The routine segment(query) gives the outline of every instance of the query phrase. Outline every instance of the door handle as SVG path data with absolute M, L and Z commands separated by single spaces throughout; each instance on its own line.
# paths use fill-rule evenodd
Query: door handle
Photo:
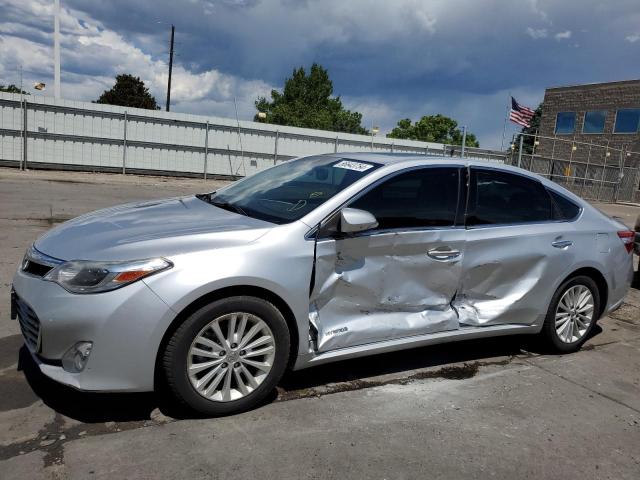
M 438 247 L 428 251 L 427 254 L 430 258 L 441 261 L 451 260 L 456 258 L 460 256 L 461 252 L 459 250 L 451 249 L 447 247 Z
M 556 248 L 560 248 L 561 249 L 566 248 L 573 245 L 573 242 L 569 240 L 557 240 L 553 242 L 552 241 L 552 246 Z

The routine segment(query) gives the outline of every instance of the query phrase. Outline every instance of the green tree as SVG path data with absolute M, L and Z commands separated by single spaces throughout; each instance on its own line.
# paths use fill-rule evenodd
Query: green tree
M 326 69 L 315 63 L 311 67 L 308 76 L 303 67 L 294 70 L 291 77 L 286 79 L 283 91 L 272 90 L 270 102 L 266 97 L 260 97 L 254 102 L 258 112 L 253 120 L 274 124 L 360 134 L 369 134 L 367 130 L 361 126 L 362 114 L 345 109 L 339 97 L 332 97 L 333 91 L 333 85 Z M 266 118 L 260 118 L 259 113 L 266 114 Z
M 103 92 L 96 102 L 97 103 L 155 110 L 160 109 L 155 99 L 150 93 L 148 89 L 140 78 L 129 74 L 121 74 L 116 76 L 116 82 L 112 88 Z
M 398 122 L 396 127 L 386 136 L 389 138 L 407 139 L 455 145 L 462 145 L 463 134 L 455 120 L 440 114 L 432 115 L 424 116 L 419 120 L 412 124 L 410 119 L 403 119 Z M 471 147 L 479 147 L 479 142 L 474 134 L 467 132 L 466 139 L 466 146 Z
M 0 91 L 10 93 L 18 93 L 27 94 L 28 96 L 28 92 L 22 90 L 17 86 L 13 84 L 10 84 L 6 86 L 0 84 Z
M 523 127 L 520 132 L 528 135 L 523 137 L 523 152 L 528 153 L 533 153 L 533 148 L 535 135 L 537 135 L 539 131 L 540 127 L 540 122 L 542 113 L 543 105 L 541 102 L 536 109 L 530 123 L 530 127 Z

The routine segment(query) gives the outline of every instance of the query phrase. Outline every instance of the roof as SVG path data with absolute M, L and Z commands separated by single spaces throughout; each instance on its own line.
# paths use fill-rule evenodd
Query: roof
M 599 88 L 605 86 L 637 85 L 640 85 L 640 79 L 632 79 L 630 80 L 626 80 L 609 82 L 593 83 L 581 84 L 569 85 L 550 87 L 546 88 L 546 91 L 551 91 L 567 89 L 580 89 Z
M 363 152 L 339 152 L 326 155 L 352 160 L 361 161 L 365 161 L 387 165 L 404 165 L 408 166 L 423 165 L 440 165 L 445 164 L 474 166 L 485 167 L 518 173 L 541 180 L 545 184 L 553 183 L 544 177 L 533 172 L 514 166 L 508 165 L 498 162 L 494 162 L 465 158 L 436 155 L 430 155 L 406 153 L 385 153 Z
M 397 163 L 400 161 L 414 162 L 417 160 L 424 160 L 426 164 L 427 162 L 436 160 L 442 162 L 443 159 L 448 160 L 460 160 L 460 157 L 448 157 L 437 155 L 429 155 L 414 153 L 395 153 L 385 152 L 381 153 L 369 152 L 339 152 L 328 155 L 353 160 L 367 161 L 382 164 Z

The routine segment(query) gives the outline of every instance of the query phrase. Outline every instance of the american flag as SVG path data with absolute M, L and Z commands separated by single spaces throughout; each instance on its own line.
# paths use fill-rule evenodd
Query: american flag
M 527 107 L 521 105 L 511 96 L 511 107 L 509 119 L 513 122 L 524 127 L 530 127 L 530 123 L 532 118 L 534 114 L 533 110 Z

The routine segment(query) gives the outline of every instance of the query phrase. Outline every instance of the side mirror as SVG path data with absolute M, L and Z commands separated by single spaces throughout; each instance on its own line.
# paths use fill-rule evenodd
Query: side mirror
M 378 223 L 375 217 L 369 212 L 363 210 L 351 208 L 343 208 L 340 213 L 340 225 L 339 229 L 341 233 L 353 233 L 368 230 L 377 227 Z

